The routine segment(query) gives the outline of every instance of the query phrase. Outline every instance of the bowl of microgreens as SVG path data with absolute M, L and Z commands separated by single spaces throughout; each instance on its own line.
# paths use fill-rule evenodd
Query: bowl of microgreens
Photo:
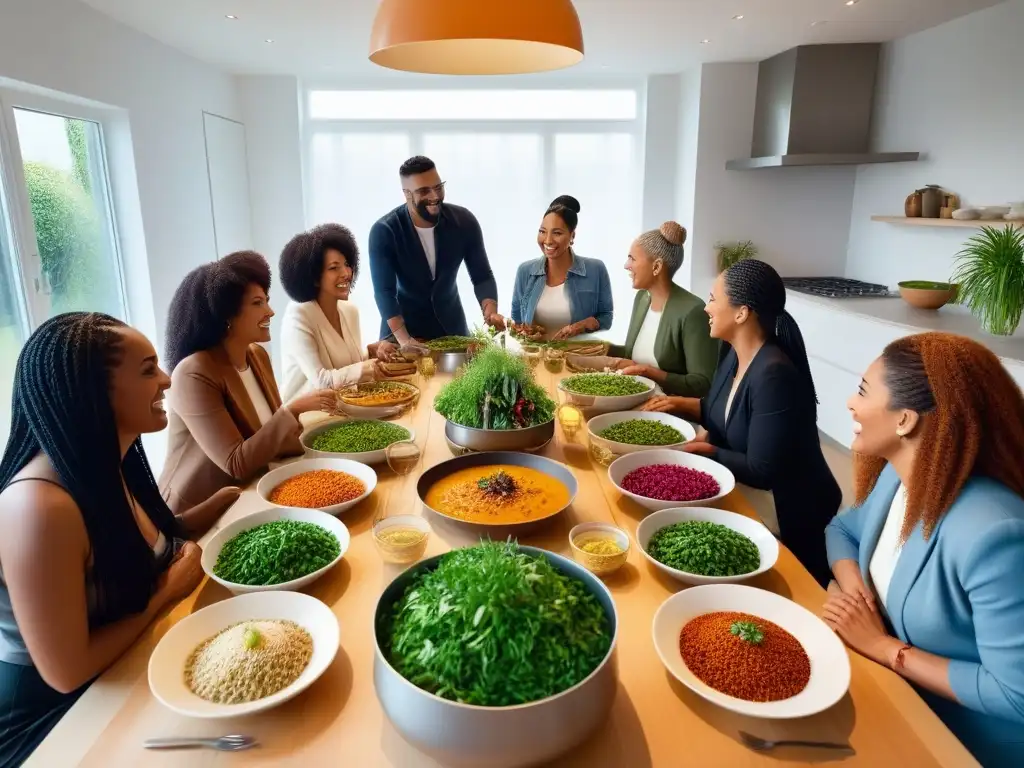
M 642 404 L 654 394 L 657 385 L 653 380 L 639 376 L 629 376 L 618 373 L 580 373 L 562 378 L 557 387 L 565 396 L 568 402 L 586 408 L 591 413 L 605 413 L 631 410 Z
M 772 569 L 779 555 L 779 542 L 761 522 L 737 513 L 709 507 L 685 507 L 661 510 L 648 515 L 638 526 L 635 534 L 637 543 L 643 555 L 655 568 L 680 581 L 689 584 L 739 583 Z
M 628 411 L 604 414 L 593 417 L 586 423 L 591 444 L 607 450 L 616 456 L 657 448 L 677 448 L 696 437 L 696 430 L 689 422 L 667 413 L 655 412 L 632 412 Z
M 385 449 L 392 443 L 416 439 L 413 430 L 396 423 L 377 419 L 345 418 L 336 418 L 321 422 L 303 432 L 300 438 L 308 458 L 339 458 L 352 460 L 369 465 L 380 464 L 386 461 Z
M 404 738 L 442 764 L 478 768 L 507 768 L 548 763 L 582 742 L 606 721 L 618 686 L 615 654 L 618 620 L 613 598 L 600 579 L 566 557 L 511 541 L 488 541 L 425 560 L 400 574 L 382 593 L 375 610 L 374 684 L 383 711 Z
M 220 529 L 203 548 L 201 565 L 208 576 L 235 594 L 264 591 L 295 591 L 313 583 L 339 563 L 348 549 L 351 537 L 347 528 L 338 518 L 315 509 L 275 507 L 248 514 Z

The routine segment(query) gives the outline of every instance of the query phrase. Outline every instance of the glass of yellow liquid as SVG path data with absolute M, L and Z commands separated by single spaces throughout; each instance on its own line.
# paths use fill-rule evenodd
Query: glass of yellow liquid
M 523 345 L 522 348 L 524 358 L 531 369 L 535 369 L 541 361 L 542 352 L 540 347 L 536 345 Z
M 424 380 L 428 380 L 436 373 L 436 365 L 434 359 L 428 355 L 419 358 L 417 361 L 417 370 Z
M 563 372 L 565 360 L 565 352 L 561 350 L 548 347 L 544 352 L 544 367 L 549 373 L 556 374 Z

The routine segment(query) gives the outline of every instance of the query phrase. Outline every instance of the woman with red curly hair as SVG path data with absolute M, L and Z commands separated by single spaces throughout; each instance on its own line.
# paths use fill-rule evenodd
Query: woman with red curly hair
M 857 505 L 833 519 L 826 532 L 828 557 L 835 579 L 824 609 L 824 618 L 853 650 L 891 668 L 915 685 L 936 712 L 985 766 L 1024 765 L 1024 508 L 1024 395 L 994 354 L 976 342 L 950 334 L 924 333 L 893 341 L 865 373 L 858 391 L 847 404 L 853 416 Z

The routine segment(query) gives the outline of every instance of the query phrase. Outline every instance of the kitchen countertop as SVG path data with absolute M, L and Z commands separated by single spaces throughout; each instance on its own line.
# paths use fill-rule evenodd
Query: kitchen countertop
M 1024 321 L 1013 336 L 1007 337 L 994 336 L 982 330 L 978 321 L 964 308 L 957 306 L 948 306 L 936 311 L 918 309 L 910 306 L 898 297 L 829 298 L 787 290 L 787 299 L 826 307 L 830 309 L 864 317 L 870 320 L 905 327 L 910 331 L 941 331 L 966 336 L 986 346 L 1003 360 L 1024 365 Z

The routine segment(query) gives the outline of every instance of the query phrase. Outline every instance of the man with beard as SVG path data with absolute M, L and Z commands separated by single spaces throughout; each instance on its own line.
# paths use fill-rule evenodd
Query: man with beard
M 417 155 L 404 162 L 399 171 L 406 203 L 384 215 L 374 224 L 369 234 L 369 261 L 376 302 L 381 315 L 380 339 L 393 334 L 400 344 L 408 344 L 412 338 L 428 340 L 448 335 L 468 335 L 468 327 L 456 285 L 459 268 L 465 262 L 486 323 L 504 329 L 504 319 L 497 311 L 497 287 L 484 246 L 482 232 L 476 217 L 465 208 L 444 202 L 444 185 L 432 160 Z

